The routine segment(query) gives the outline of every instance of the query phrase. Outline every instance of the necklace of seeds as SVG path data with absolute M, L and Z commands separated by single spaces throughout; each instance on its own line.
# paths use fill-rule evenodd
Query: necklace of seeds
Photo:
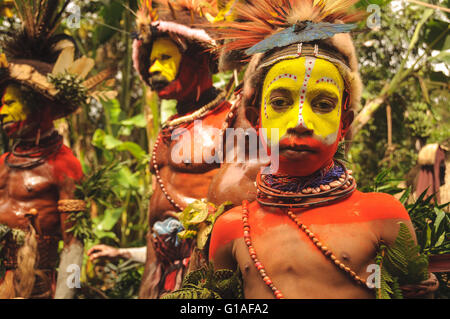
M 253 246 L 250 231 L 248 201 L 243 201 L 242 208 L 242 217 L 243 223 L 244 241 L 247 245 L 250 256 L 252 259 L 255 266 L 266 285 L 270 288 L 277 299 L 286 299 L 282 293 L 275 285 L 270 277 L 268 276 L 264 266 L 258 258 L 254 247 Z M 303 224 L 291 210 L 287 210 L 287 214 L 293 222 L 295 222 L 299 229 L 303 231 L 314 244 L 335 266 L 348 275 L 358 284 L 369 289 L 366 284 L 366 281 L 358 276 L 355 272 L 337 258 L 317 237 L 307 226 Z

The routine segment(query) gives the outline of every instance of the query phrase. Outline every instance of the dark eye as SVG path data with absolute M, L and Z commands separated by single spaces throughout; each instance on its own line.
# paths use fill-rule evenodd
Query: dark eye
M 162 55 L 161 56 L 161 60 L 164 61 L 169 59 L 172 57 L 169 55 L 164 54 Z
M 328 113 L 332 111 L 336 106 L 337 102 L 337 99 L 333 97 L 318 97 L 313 100 L 311 104 L 313 111 L 320 113 Z
M 3 103 L 8 106 L 9 106 L 13 104 L 14 102 L 15 104 L 15 100 L 8 100 Z
M 277 89 L 279 90 L 275 90 L 271 93 L 269 102 L 272 107 L 275 111 L 283 111 L 290 107 L 293 103 L 293 100 L 290 91 L 282 89 Z

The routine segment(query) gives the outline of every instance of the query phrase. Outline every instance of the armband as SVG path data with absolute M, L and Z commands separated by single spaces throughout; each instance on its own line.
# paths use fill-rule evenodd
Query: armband
M 59 200 L 58 203 L 58 211 L 63 213 L 66 212 L 82 212 L 86 211 L 86 202 L 83 200 L 72 200 L 68 199 L 70 200 Z

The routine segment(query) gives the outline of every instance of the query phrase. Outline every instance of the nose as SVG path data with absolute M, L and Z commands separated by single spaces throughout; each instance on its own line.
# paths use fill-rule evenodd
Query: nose
M 310 129 L 303 125 L 298 125 L 294 128 L 289 128 L 287 131 L 288 134 L 291 134 L 299 136 L 310 136 L 313 134 L 313 130 Z
M 162 70 L 162 66 L 160 62 L 157 59 L 151 66 L 149 69 L 150 76 L 151 75 L 155 75 L 160 74 Z
M 8 115 L 6 114 L 0 114 L 0 122 L 3 122 L 3 119 Z

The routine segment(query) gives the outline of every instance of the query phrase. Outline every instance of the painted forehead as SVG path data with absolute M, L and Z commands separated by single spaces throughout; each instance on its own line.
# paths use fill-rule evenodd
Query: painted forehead
M 153 43 L 151 52 L 153 56 L 154 55 L 166 52 L 167 51 L 172 51 L 174 50 L 179 51 L 179 49 L 175 42 L 169 38 L 157 38 Z
M 298 93 L 306 93 L 309 84 L 314 84 L 314 86 L 324 84 L 328 88 L 335 87 L 337 93 L 342 94 L 344 87 L 344 80 L 334 64 L 326 60 L 312 57 L 299 57 L 299 58 L 280 61 L 271 67 L 265 78 L 264 85 L 264 90 L 266 90 L 282 87 L 289 82 L 291 86 L 294 82 L 299 86 L 305 87 Z

